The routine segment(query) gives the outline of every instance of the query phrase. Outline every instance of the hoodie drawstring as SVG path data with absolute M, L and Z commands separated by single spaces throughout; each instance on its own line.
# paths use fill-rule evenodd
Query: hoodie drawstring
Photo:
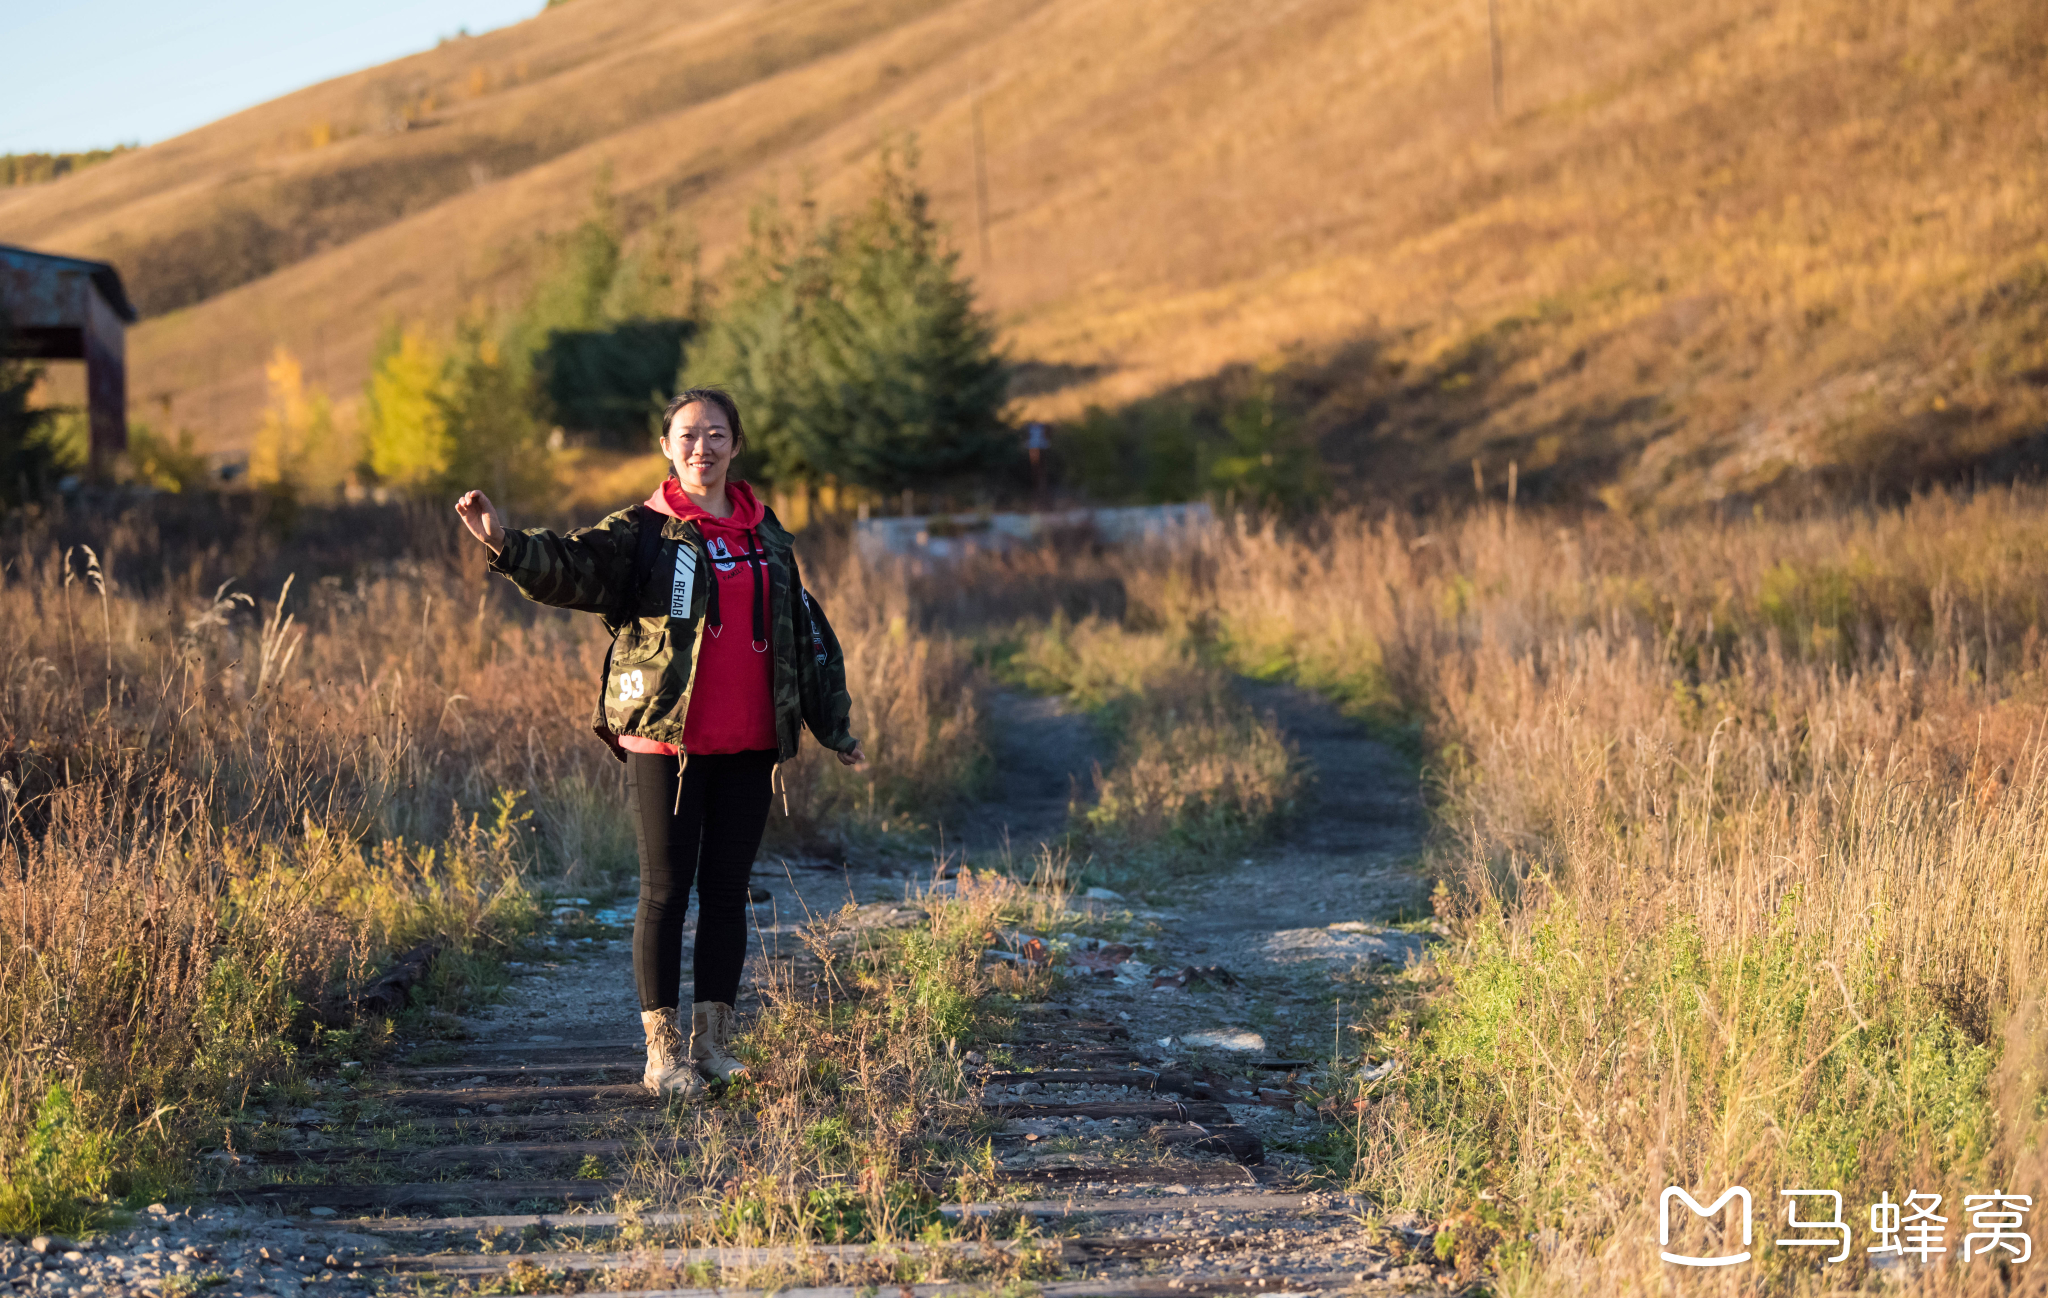
M 753 569 L 754 585 L 753 618 L 753 648 L 756 653 L 765 653 L 769 646 L 766 616 L 767 593 L 766 588 L 767 581 L 765 555 L 758 534 L 758 529 L 751 529 L 748 534 L 751 553 L 748 557 Z
M 708 565 L 709 584 L 706 621 L 706 628 L 715 640 L 722 633 L 722 620 L 720 608 L 718 572 L 714 561 Z
M 767 588 L 766 554 L 758 535 L 758 528 L 747 532 L 749 553 L 729 556 L 732 561 L 744 562 L 749 565 L 754 586 L 752 646 L 756 653 L 766 653 L 769 647 L 767 615 Z M 715 638 L 721 636 L 723 627 L 716 567 L 717 559 L 713 556 L 713 573 L 708 594 L 706 630 Z

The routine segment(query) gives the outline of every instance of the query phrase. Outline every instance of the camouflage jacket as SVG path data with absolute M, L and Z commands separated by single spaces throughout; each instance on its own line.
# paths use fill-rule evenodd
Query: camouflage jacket
M 692 521 L 659 515 L 662 541 L 641 590 L 625 593 L 634 567 L 642 506 L 632 506 L 564 536 L 542 528 L 508 532 L 490 567 L 513 581 L 525 597 L 538 603 L 602 615 L 613 638 L 593 728 L 624 759 L 615 738 L 630 734 L 682 748 L 682 738 L 710 594 L 712 567 L 700 530 Z M 767 556 L 772 653 L 772 690 L 780 762 L 795 757 L 800 727 L 807 725 L 821 745 L 840 753 L 857 745 L 849 729 L 850 702 L 841 648 L 818 603 L 802 586 L 791 536 L 769 511 L 756 531 Z M 615 624 L 624 597 L 625 618 Z

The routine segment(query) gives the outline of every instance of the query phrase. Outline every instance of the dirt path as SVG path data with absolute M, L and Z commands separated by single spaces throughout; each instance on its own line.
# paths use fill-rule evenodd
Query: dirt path
M 1356 860 L 1389 861 L 1413 856 L 1420 848 L 1425 814 L 1418 777 L 1411 764 L 1356 723 L 1346 719 L 1321 697 L 1289 684 L 1239 681 L 1239 694 L 1258 711 L 1271 714 L 1317 774 L 1312 804 L 1287 837 L 1294 849 Z
M 1073 967 L 1069 990 L 1029 1010 L 977 1066 L 983 1104 L 997 1119 L 998 1180 L 1022 1201 L 953 1207 L 953 1213 L 1022 1212 L 1057 1240 L 1068 1279 L 1040 1286 L 1044 1295 L 1372 1291 L 1436 1285 L 1418 1221 L 1366 1230 L 1360 1204 L 1315 1187 L 1309 1157 L 1333 1129 L 1299 1101 L 1378 970 L 1414 959 L 1424 939 L 1379 923 L 1422 908 L 1424 886 L 1410 868 L 1421 838 L 1416 778 L 1394 754 L 1299 690 L 1246 685 L 1247 697 L 1277 718 L 1317 772 L 1315 800 L 1287 840 L 1148 905 L 1103 898 L 1079 901 L 1070 938 L 1050 934 Z M 372 1080 L 341 1083 L 250 1121 L 233 1150 L 216 1155 L 225 1203 L 148 1227 L 124 1248 L 177 1232 L 128 1283 L 145 1288 L 177 1274 L 231 1298 L 391 1290 L 422 1270 L 476 1284 L 501 1281 L 508 1258 L 478 1243 L 496 1233 L 572 1224 L 607 1229 L 621 1180 L 604 1172 L 643 1143 L 660 1111 L 639 1088 L 640 1034 L 629 965 L 630 900 L 610 907 L 563 899 L 572 937 L 553 938 L 549 958 L 513 967 L 516 983 L 502 1002 L 456 1025 L 459 1046 L 420 1046 Z M 992 703 L 1001 794 L 948 833 L 949 844 L 1024 860 L 1060 832 L 1100 753 L 1089 723 L 1050 700 L 1001 694 Z M 918 880 L 871 870 L 800 870 L 769 859 L 756 872 L 774 898 L 755 906 L 755 968 L 792 945 L 805 916 L 853 901 L 872 925 L 916 922 L 902 901 Z M 546 1263 L 601 1270 L 627 1265 L 619 1256 L 570 1248 Z M 1190 965 L 1228 971 L 1177 985 Z M 677 1255 L 663 1263 L 748 1261 Z M 919 1284 L 919 1298 L 956 1289 Z M 852 1290 L 787 1291 L 822 1298 Z
M 475 1282 L 501 1281 L 509 1258 L 479 1256 L 480 1241 L 504 1226 L 517 1231 L 567 1207 L 580 1214 L 566 1225 L 605 1227 L 618 1219 L 588 1209 L 608 1207 L 626 1183 L 609 1172 L 645 1152 L 648 1128 L 664 1120 L 661 1109 L 639 1085 L 644 1049 L 630 962 L 631 898 L 605 906 L 563 897 L 556 913 L 578 937 L 550 937 L 548 958 L 512 964 L 513 984 L 499 1001 L 465 1019 L 442 1019 L 437 1029 L 455 1043 L 414 1042 L 370 1079 L 346 1068 L 340 1081 L 314 1084 L 309 1097 L 246 1110 L 230 1148 L 206 1156 L 216 1194 L 191 1209 L 152 1210 L 137 1229 L 116 1232 L 72 1260 L 63 1246 L 17 1259 L 0 1244 L 0 1279 L 33 1274 L 34 1292 L 105 1298 L 206 1290 L 223 1298 L 288 1298 L 412 1291 L 411 1274 L 425 1271 Z M 853 900 L 865 925 L 892 926 L 922 917 L 899 904 L 914 881 L 871 871 L 799 869 L 764 860 L 755 875 L 772 897 L 753 906 L 750 981 L 767 956 L 791 954 L 808 913 L 828 913 Z M 759 1004 L 751 984 L 742 990 L 743 1017 Z
M 963 822 L 948 827 L 949 837 L 974 857 L 1008 852 L 1014 860 L 1027 860 L 1044 842 L 1057 838 L 1067 824 L 1070 805 L 1077 800 L 1084 805 L 1092 796 L 1094 766 L 1108 757 L 1088 720 L 1053 697 L 1038 697 L 1005 690 L 985 698 L 997 775 L 992 791 Z
M 1384 923 L 1426 913 L 1426 885 L 1413 867 L 1422 842 L 1423 810 L 1417 777 L 1401 757 L 1304 690 L 1245 682 L 1246 700 L 1272 714 L 1315 772 L 1313 796 L 1284 841 L 1182 887 L 1154 906 L 1094 900 L 1090 936 L 1067 939 L 1071 989 L 1029 1015 L 989 1062 L 984 1103 L 1012 1105 L 1015 1115 L 998 1138 L 999 1161 L 1013 1174 L 1039 1174 L 1066 1190 L 1061 1228 L 1131 1243 L 1124 1256 L 1103 1255 L 1083 1269 L 1097 1282 L 1133 1292 L 1336 1291 L 1410 1290 L 1438 1285 L 1422 1221 L 1396 1219 L 1368 1232 L 1356 1203 L 1309 1194 L 1311 1158 L 1334 1129 L 1299 1097 L 1314 1092 L 1317 1071 L 1350 1021 L 1377 974 L 1417 958 L 1426 939 Z M 1179 1111 L 1127 1117 L 1059 1112 L 1062 1106 L 1162 1100 Z M 1187 979 L 1185 970 L 1223 970 Z

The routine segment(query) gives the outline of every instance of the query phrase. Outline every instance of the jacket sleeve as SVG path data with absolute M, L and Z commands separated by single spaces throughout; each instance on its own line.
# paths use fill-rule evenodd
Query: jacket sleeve
M 834 632 L 821 607 L 801 581 L 800 572 L 797 581 L 795 619 L 799 696 L 803 721 L 821 745 L 836 752 L 848 752 L 859 742 L 849 728 L 851 705 L 842 650 Z
M 616 604 L 620 587 L 628 581 L 635 544 L 635 529 L 630 511 L 619 511 L 594 526 L 560 534 L 540 528 L 508 532 L 502 546 L 489 565 L 491 570 L 507 576 L 529 600 L 551 606 L 609 616 Z

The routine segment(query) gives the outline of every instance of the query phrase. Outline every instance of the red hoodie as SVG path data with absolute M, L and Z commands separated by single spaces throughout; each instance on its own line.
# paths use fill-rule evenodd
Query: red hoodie
M 766 513 L 746 482 L 730 482 L 726 490 L 734 512 L 720 520 L 694 504 L 672 476 L 646 500 L 646 505 L 664 515 L 695 521 L 705 538 L 716 584 L 696 662 L 694 681 L 684 727 L 683 750 L 693 754 L 719 754 L 777 748 L 771 677 L 773 656 L 767 643 L 765 589 L 768 577 L 765 561 L 752 558 L 758 548 L 754 531 Z M 620 736 L 620 746 L 632 752 L 675 755 L 676 747 L 635 736 Z M 756 623 L 756 597 L 761 598 L 761 627 Z

